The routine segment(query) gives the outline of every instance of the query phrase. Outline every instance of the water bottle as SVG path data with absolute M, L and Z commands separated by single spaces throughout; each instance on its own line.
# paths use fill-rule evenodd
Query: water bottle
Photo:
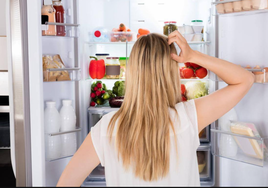
M 56 133 L 60 131 L 60 115 L 57 109 L 56 108 L 56 103 L 52 101 L 48 102 L 46 102 L 46 106 L 47 106 L 45 110 L 44 116 L 44 120 L 45 132 L 48 133 Z
M 71 133 L 67 134 L 61 135 L 62 147 L 62 157 L 73 156 L 77 149 L 77 140 L 76 135 L 77 137 L 76 133 Z
M 47 136 L 46 141 L 46 151 L 47 159 L 51 160 L 56 159 L 61 157 L 61 147 L 62 149 L 61 141 L 61 137 L 60 135 L 58 136 Z
M 107 29 L 103 27 L 99 27 L 94 29 L 92 34 L 91 35 L 92 41 L 95 42 L 108 42 L 110 41 L 109 37 L 109 33 Z
M 234 157 L 237 155 L 238 147 L 238 146 L 233 136 L 225 134 L 220 134 L 220 136 L 219 151 L 221 156 L 230 157 Z M 225 131 L 230 132 L 231 121 L 237 121 L 238 117 L 236 111 L 233 109 L 232 109 L 219 119 L 219 126 L 220 126 L 222 131 Z
M 61 126 L 60 128 L 61 132 L 70 131 L 75 130 L 76 126 L 76 115 L 74 110 L 72 106 L 72 101 L 70 100 L 62 100 L 63 106 L 60 111 L 60 122 Z

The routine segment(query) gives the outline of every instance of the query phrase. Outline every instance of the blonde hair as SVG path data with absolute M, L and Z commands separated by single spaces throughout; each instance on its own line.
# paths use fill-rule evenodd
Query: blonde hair
M 177 53 L 174 44 L 169 45 L 167 41 L 167 37 L 157 34 L 150 34 L 146 36 L 140 37 L 134 45 L 127 65 L 126 76 L 126 87 L 125 98 L 121 108 L 113 117 L 110 122 L 108 131 L 111 140 L 117 121 L 116 138 L 116 148 L 125 168 L 133 167 L 134 172 L 137 177 L 146 181 L 154 181 L 164 177 L 168 174 L 170 162 L 170 132 L 171 128 L 175 132 L 169 113 L 169 108 L 174 109 L 176 104 L 181 101 L 179 66 L 177 62 L 171 59 L 171 53 Z

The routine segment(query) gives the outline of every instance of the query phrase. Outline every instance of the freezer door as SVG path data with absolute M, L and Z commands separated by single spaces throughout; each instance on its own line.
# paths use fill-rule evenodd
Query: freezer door
M 27 30 L 27 27 L 23 27 L 27 24 L 27 0 L 9 0 L 10 21 L 10 33 L 8 34 L 10 37 L 11 46 L 10 50 L 11 54 L 9 65 L 9 71 L 11 75 L 12 79 L 10 79 L 9 84 L 12 87 L 10 95 L 10 105 L 13 107 L 10 111 L 11 122 L 15 122 L 10 124 L 12 133 L 11 134 L 12 142 L 11 147 L 13 146 L 16 148 L 10 148 L 13 150 L 15 149 L 15 156 L 16 164 L 15 169 L 16 173 L 16 186 L 32 186 L 31 173 L 31 154 L 30 131 L 30 113 L 29 108 L 30 104 L 29 87 L 28 62 Z

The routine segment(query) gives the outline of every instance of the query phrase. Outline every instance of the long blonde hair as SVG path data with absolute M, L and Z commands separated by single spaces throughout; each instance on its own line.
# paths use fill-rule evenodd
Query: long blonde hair
M 177 102 L 181 102 L 179 66 L 177 62 L 171 59 L 171 53 L 176 53 L 175 45 L 169 45 L 167 41 L 167 37 L 157 34 L 149 34 L 138 39 L 134 45 L 127 65 L 126 76 L 126 87 L 125 98 L 121 108 L 113 117 L 110 122 L 108 131 L 111 140 L 117 123 L 116 134 L 116 148 L 125 168 L 133 167 L 134 172 L 137 177 L 146 181 L 154 181 L 164 177 L 168 174 L 170 161 L 170 130 L 175 131 L 169 113 L 169 108 L 174 109 Z

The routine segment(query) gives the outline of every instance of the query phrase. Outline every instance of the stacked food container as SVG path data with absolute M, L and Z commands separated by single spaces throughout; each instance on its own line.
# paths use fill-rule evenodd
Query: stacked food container
M 191 25 L 186 25 L 180 26 L 178 27 L 178 31 L 183 35 L 188 42 L 200 42 L 204 40 L 203 38 L 204 28 L 203 21 L 201 20 L 192 20 Z
M 219 0 L 219 1 L 215 3 L 217 4 L 216 7 L 219 14 L 231 13 L 236 12 L 247 11 L 263 9 L 267 9 L 268 7 L 268 1 L 266 0 L 228 0 Z

